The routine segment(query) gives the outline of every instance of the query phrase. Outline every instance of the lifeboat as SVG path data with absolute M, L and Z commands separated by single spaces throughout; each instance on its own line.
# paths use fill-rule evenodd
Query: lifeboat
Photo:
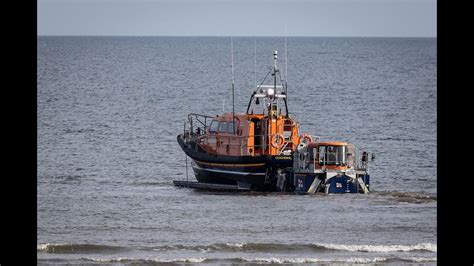
M 264 79 L 261 84 L 257 86 L 251 96 L 246 113 L 227 113 L 213 117 L 194 113 L 188 115 L 187 127 L 182 134 L 178 135 L 177 140 L 184 152 L 193 160 L 192 167 L 198 182 L 208 183 L 237 185 L 258 190 L 271 190 L 276 181 L 274 172 L 281 168 L 292 167 L 292 155 L 299 143 L 299 124 L 289 115 L 285 92 L 282 80 L 277 85 L 277 77 L 279 73 L 276 62 L 277 58 L 277 52 L 274 53 L 275 64 L 271 72 L 274 81 L 274 85 L 263 85 Z
M 189 114 L 182 134 L 177 135 L 177 141 L 184 152 L 192 161 L 192 168 L 199 185 L 194 187 L 203 187 L 203 184 L 213 184 L 219 187 L 264 191 L 283 191 L 310 192 L 324 191 L 328 193 L 338 190 L 324 189 L 331 186 L 329 177 L 335 171 L 343 171 L 349 175 L 352 169 L 347 158 L 349 147 L 348 143 L 323 143 L 308 134 L 300 134 L 299 123 L 292 118 L 288 111 L 286 82 L 282 81 L 277 64 L 277 51 L 274 55 L 274 66 L 252 93 L 245 113 L 230 112 L 214 116 L 193 113 Z M 324 160 L 316 159 L 321 153 L 315 151 L 324 147 L 328 151 Z M 273 78 L 273 84 L 263 85 L 270 73 Z M 321 180 L 321 184 L 314 190 L 314 180 Z M 336 150 L 336 161 L 333 160 L 333 155 L 329 150 Z M 178 180 L 175 185 L 184 184 Z M 186 187 L 190 184 L 187 180 Z
M 190 129 L 177 137 L 178 142 L 183 150 L 193 161 L 192 167 L 198 182 L 221 184 L 229 184 L 252 187 L 257 190 L 268 190 L 272 185 L 271 171 L 274 167 L 291 167 L 292 163 L 291 155 L 299 143 L 298 132 L 298 124 L 288 116 L 278 114 L 273 117 L 263 114 L 236 114 L 228 113 L 220 116 L 212 117 L 196 114 L 188 114 Z

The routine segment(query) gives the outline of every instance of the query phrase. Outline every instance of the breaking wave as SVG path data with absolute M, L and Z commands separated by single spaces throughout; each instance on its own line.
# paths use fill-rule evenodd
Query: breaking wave
M 345 251 L 362 252 L 373 252 L 377 253 L 390 252 L 401 252 L 422 251 L 437 252 L 437 245 L 430 243 L 420 243 L 422 244 L 408 245 L 350 245 L 328 244 L 314 244 L 317 246 L 329 249 Z
M 175 245 L 168 245 L 155 248 L 155 250 L 165 251 L 166 250 L 187 250 L 205 252 L 225 251 L 248 252 L 273 252 L 282 251 L 286 252 L 291 251 L 317 251 L 321 252 L 328 251 L 339 251 L 366 252 L 374 252 L 378 253 L 389 252 L 401 252 L 422 251 L 437 252 L 437 244 L 425 243 L 410 245 L 354 245 L 332 244 L 317 243 L 309 244 L 282 244 L 260 243 L 225 243 L 223 244 L 199 245 L 195 246 Z
M 93 244 L 53 244 L 48 243 L 44 244 L 37 244 L 37 252 L 56 253 L 95 253 L 120 252 L 125 250 L 128 248 L 116 246 L 97 245 Z
M 120 257 L 112 259 L 94 258 L 89 258 L 85 257 L 87 258 L 82 258 L 82 260 L 89 261 L 107 263 L 133 263 L 131 262 L 138 263 L 199 263 L 204 262 L 210 260 L 206 258 L 189 258 L 167 259 L 162 259 L 158 258 L 150 259 L 136 259 L 124 257 Z
M 411 252 L 416 251 L 437 252 L 437 245 L 430 243 L 424 243 L 409 245 L 355 245 L 333 244 L 320 243 L 304 244 L 284 244 L 262 243 L 219 243 L 207 245 L 167 245 L 145 248 L 136 248 L 140 250 L 159 251 L 192 251 L 204 253 L 221 252 L 246 252 L 250 253 L 255 252 L 301 252 L 303 251 L 316 253 L 336 251 L 365 252 L 377 253 L 398 252 Z M 127 247 L 87 244 L 48 244 L 37 244 L 37 252 L 56 253 L 109 253 L 120 252 L 132 249 Z
M 122 257 L 110 259 L 96 258 L 88 258 L 86 257 L 81 260 L 105 263 L 140 263 L 144 264 L 149 263 L 159 263 L 164 264 L 169 263 L 173 264 L 178 263 L 248 263 L 271 264 L 303 263 L 356 263 L 363 264 L 383 262 L 437 262 L 437 257 L 425 257 L 421 258 L 417 257 L 384 257 L 366 258 L 360 257 L 338 258 L 277 258 L 273 257 L 265 258 L 248 258 L 244 257 L 226 258 L 205 258 L 201 257 L 193 258 L 182 258 L 170 259 L 152 258 L 144 259 L 122 258 Z

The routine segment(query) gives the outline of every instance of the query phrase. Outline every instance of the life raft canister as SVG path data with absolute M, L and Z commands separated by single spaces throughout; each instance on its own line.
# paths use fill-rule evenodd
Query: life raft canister
M 276 134 L 272 135 L 272 140 L 271 142 L 272 146 L 278 149 L 280 149 L 284 144 L 284 137 L 280 134 Z
M 300 143 L 304 143 L 307 144 L 314 142 L 313 137 L 312 135 L 305 133 L 300 136 Z

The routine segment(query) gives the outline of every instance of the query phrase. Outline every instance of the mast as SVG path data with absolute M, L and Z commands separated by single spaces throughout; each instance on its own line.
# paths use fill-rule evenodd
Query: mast
M 272 76 L 273 74 L 274 78 L 273 93 L 270 88 L 268 89 L 267 90 L 267 95 L 270 96 L 269 103 L 270 103 L 268 112 L 268 116 L 269 118 L 267 124 L 268 122 L 268 130 L 269 142 L 270 144 L 272 134 L 273 134 L 272 126 L 274 118 L 273 109 L 273 97 L 276 93 L 276 84 L 277 74 L 276 76 L 277 68 L 277 55 L 278 53 L 275 49 L 274 56 L 274 66 Z M 271 145 L 269 151 L 271 155 Z
M 232 116 L 233 130 L 233 134 L 235 134 L 235 125 L 234 120 L 235 122 L 234 98 L 234 78 L 233 57 L 233 40 L 231 35 L 231 60 L 232 78 Z
M 285 24 L 285 93 L 286 97 L 284 99 L 286 111 L 286 115 L 287 117 L 289 116 L 288 111 L 288 81 L 287 83 L 288 77 L 287 69 L 288 63 L 287 45 L 287 29 Z
M 287 37 L 286 24 L 285 26 L 285 93 L 287 96 L 288 98 L 287 81 L 287 76 L 288 78 L 287 71 L 288 56 L 287 53 Z
M 274 79 L 274 90 L 272 94 L 276 94 L 277 90 L 276 86 L 277 82 L 277 77 L 276 73 L 278 72 L 277 63 L 278 53 L 275 49 L 274 56 L 274 69 L 273 73 Z M 273 119 L 273 114 L 271 112 L 273 109 L 273 100 L 271 100 L 270 103 L 270 113 Z
M 286 113 L 286 117 L 288 117 L 288 108 L 286 100 L 286 95 L 284 91 L 278 91 L 278 89 L 284 89 L 285 87 L 284 80 L 281 75 L 281 72 L 278 68 L 277 64 L 278 52 L 274 50 L 274 64 L 273 68 L 270 68 L 267 73 L 263 79 L 256 87 L 249 100 L 246 113 L 248 114 L 253 100 L 255 99 L 255 104 L 259 105 L 259 99 L 268 100 L 267 104 L 264 103 L 264 114 L 267 110 L 267 115 L 273 119 L 278 115 L 279 108 L 279 104 L 278 100 L 283 100 L 285 105 Z M 274 84 L 268 85 L 262 85 L 270 74 L 274 77 L 273 80 Z M 272 115 L 273 106 L 276 105 L 277 113 Z M 277 73 L 282 85 L 277 85 Z
M 253 41 L 255 41 L 254 46 L 254 78 L 255 90 L 257 86 L 256 77 L 256 65 L 257 65 L 256 61 L 257 63 L 256 58 L 256 39 Z

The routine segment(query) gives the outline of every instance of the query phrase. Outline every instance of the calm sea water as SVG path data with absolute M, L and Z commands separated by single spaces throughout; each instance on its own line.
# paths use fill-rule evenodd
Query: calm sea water
M 213 115 L 232 110 L 230 39 L 213 37 L 38 37 L 37 80 L 38 161 L 37 212 L 38 263 L 111 263 L 118 264 L 141 263 L 301 263 L 379 263 L 398 264 L 402 262 L 436 264 L 437 246 L 436 124 L 437 74 L 436 38 L 288 38 L 289 112 L 300 122 L 301 131 L 320 136 L 322 140 L 344 140 L 376 154 L 371 169 L 371 195 L 297 195 L 272 193 L 214 193 L 174 187 L 171 180 L 185 180 L 185 157 L 176 141 L 189 112 Z M 254 85 L 254 38 L 235 37 L 234 42 L 236 112 L 244 112 Z M 273 63 L 273 51 L 278 49 L 280 69 L 285 67 L 284 38 L 257 38 L 257 83 L 261 80 Z M 190 168 L 189 178 L 195 180 Z

